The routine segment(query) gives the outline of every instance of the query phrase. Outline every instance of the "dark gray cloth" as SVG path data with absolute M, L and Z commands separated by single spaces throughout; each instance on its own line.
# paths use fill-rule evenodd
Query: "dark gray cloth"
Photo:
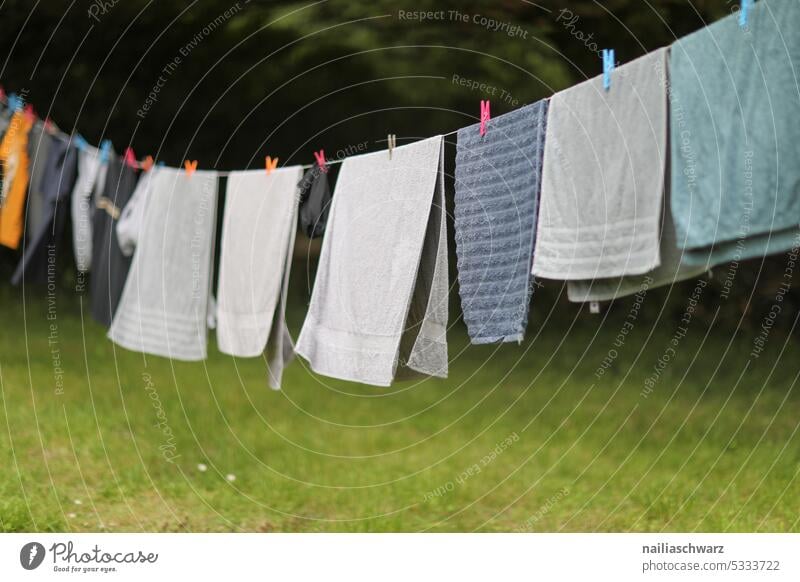
M 327 223 L 331 199 L 331 195 L 328 180 L 328 174 L 322 171 L 319 166 L 315 165 L 307 171 L 298 185 L 300 198 L 299 220 L 301 230 L 311 239 L 321 237 L 324 233 Z
M 458 262 L 458 273 L 463 315 L 472 343 L 477 344 L 499 342 L 522 341 L 527 323 L 529 305 L 533 287 L 531 271 L 547 118 L 548 101 L 544 100 L 490 120 L 486 134 L 481 137 L 478 123 L 458 131 L 455 177 L 455 237 Z
M 90 302 L 92 316 L 97 322 L 109 327 L 118 305 L 131 263 L 131 258 L 123 254 L 118 241 L 116 231 L 116 223 L 122 211 L 134 192 L 137 181 L 137 172 L 131 168 L 120 158 L 114 157 L 109 163 L 103 195 L 98 199 L 92 222 L 92 255 L 90 289 Z
M 12 285 L 20 285 L 23 281 L 27 284 L 49 284 L 52 279 L 59 251 L 64 247 L 64 232 L 70 213 L 69 198 L 77 175 L 77 149 L 66 140 L 53 138 L 50 143 L 48 156 L 43 168 L 42 179 L 42 220 L 37 230 L 23 248 L 23 254 L 12 277 Z
M 48 160 L 51 143 L 54 139 L 44 128 L 42 122 L 36 122 L 30 132 L 27 146 L 29 161 L 30 180 L 28 189 L 26 219 L 26 239 L 29 243 L 49 218 L 49 212 L 45 200 L 44 186 L 45 169 Z

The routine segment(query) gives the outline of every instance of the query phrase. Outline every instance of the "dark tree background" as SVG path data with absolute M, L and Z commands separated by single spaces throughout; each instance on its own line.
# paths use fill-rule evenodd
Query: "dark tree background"
M 65 132 L 78 131 L 92 143 L 111 138 L 118 152 L 130 144 L 141 157 L 148 153 L 171 165 L 197 158 L 202 168 L 237 169 L 263 166 L 264 155 L 280 156 L 281 164 L 313 162 L 313 151 L 324 147 L 329 159 L 354 148 L 380 149 L 388 132 L 403 141 L 450 131 L 477 120 L 480 98 L 491 98 L 494 115 L 535 101 L 602 71 L 598 49 L 614 47 L 619 62 L 631 60 L 738 9 L 739 0 L 573 0 L 566 4 L 547 0 L 444 1 L 334 0 L 292 2 L 213 0 L 178 2 L 135 0 L 56 1 L 7 0 L 1 2 L 0 81 L 7 92 L 24 90 L 41 117 L 50 116 Z M 781 273 L 783 257 L 756 262 L 741 271 L 737 298 L 726 305 L 730 321 L 738 325 L 742 311 L 761 317 L 761 295 L 774 297 L 769 273 Z M 453 82 L 454 75 L 497 89 L 472 89 Z M 438 11 L 434 19 L 419 21 L 406 13 Z

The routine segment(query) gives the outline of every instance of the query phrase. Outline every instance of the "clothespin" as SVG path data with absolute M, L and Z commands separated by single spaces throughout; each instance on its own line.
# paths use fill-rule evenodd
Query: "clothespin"
M 12 112 L 16 112 L 18 110 L 22 107 L 22 100 L 18 97 L 16 93 L 13 92 L 8 95 L 8 99 L 7 101 L 8 105 L 8 109 Z
M 600 312 L 600 305 L 598 301 L 591 301 L 589 307 L 590 313 L 593 314 L 599 314 Z
M 36 119 L 36 114 L 34 108 L 32 104 L 29 103 L 24 106 L 24 114 L 27 121 L 32 122 Z
M 157 163 L 157 167 L 165 167 L 165 163 L 164 161 L 160 161 Z
M 81 151 L 85 150 L 88 146 L 88 142 L 86 141 L 84 137 L 78 134 L 73 137 L 73 140 L 78 150 Z
M 326 161 L 324 151 L 322 148 L 319 152 L 314 152 L 315 159 L 320 169 L 323 173 L 328 173 L 328 168 L 326 165 Z
M 136 156 L 134 151 L 131 147 L 127 147 L 123 155 L 124 163 L 133 169 L 137 168 Z
M 490 100 L 481 100 L 480 105 L 480 135 L 484 136 L 486 132 L 486 128 L 487 124 L 491 117 L 490 112 Z
M 186 159 L 184 165 L 187 176 L 189 177 L 197 170 L 198 161 L 196 160 L 191 161 Z
M 392 157 L 392 155 L 393 150 L 396 146 L 396 135 L 394 134 L 388 134 L 387 138 L 388 152 L 390 161 Z
M 278 164 L 279 158 L 271 158 L 270 156 L 266 156 L 265 161 L 265 166 L 267 175 L 269 175 L 272 171 L 276 169 Z
M 0 101 L 5 100 L 6 100 L 6 94 L 2 85 L 0 85 Z
M 748 12 L 752 5 L 752 0 L 741 0 L 739 15 L 739 24 L 741 28 L 746 28 L 748 21 Z
M 109 160 L 112 146 L 112 142 L 107 139 L 101 142 L 100 151 L 100 159 L 101 163 L 107 163 Z
M 610 90 L 611 82 L 611 74 L 615 67 L 615 49 L 603 49 L 602 53 L 603 59 L 603 86 L 606 91 Z
M 147 172 L 148 171 L 152 168 L 154 164 L 154 160 L 152 156 L 148 155 L 147 155 L 143 161 L 141 162 L 141 166 L 143 170 L 143 171 Z
M 44 120 L 43 122 L 44 130 L 50 133 L 54 132 L 53 131 L 53 124 L 51 119 L 48 115 Z

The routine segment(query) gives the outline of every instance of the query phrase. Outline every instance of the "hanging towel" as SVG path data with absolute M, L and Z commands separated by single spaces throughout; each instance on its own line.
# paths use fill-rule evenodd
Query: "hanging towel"
M 45 130 L 43 123 L 34 123 L 30 132 L 27 149 L 30 165 L 29 189 L 27 199 L 26 224 L 26 241 L 30 242 L 50 217 L 48 208 L 49 204 L 45 201 L 44 182 L 45 167 L 48 162 L 51 141 L 55 139 Z
M 23 281 L 27 284 L 53 284 L 57 261 L 64 248 L 64 235 L 69 213 L 69 197 L 74 186 L 77 169 L 77 149 L 67 140 L 54 137 L 49 148 L 49 154 L 42 173 L 42 192 L 43 196 L 42 219 L 37 231 L 23 249 L 23 254 L 11 279 L 12 285 L 20 285 Z
M 309 361 L 312 369 L 327 376 L 382 386 L 389 386 L 397 374 L 400 379 L 418 374 L 447 377 L 447 244 L 444 217 L 443 138 L 438 136 L 394 149 L 391 159 L 386 151 L 346 158 L 340 170 L 310 306 L 298 341 L 297 352 Z
M 154 178 L 153 190 L 147 205 L 143 227 L 119 306 L 108 334 L 110 339 L 124 348 L 180 360 L 193 361 L 205 359 L 207 351 L 207 313 L 210 290 L 217 192 L 217 172 L 197 170 L 189 176 L 184 170 L 175 168 L 160 168 Z
M 137 172 L 125 163 L 122 158 L 113 156 L 107 164 L 107 171 L 103 194 L 96 200 L 92 223 L 92 254 L 90 288 L 90 303 L 92 315 L 97 322 L 107 327 L 110 326 L 120 300 L 130 267 L 131 259 L 122 253 L 116 235 L 116 224 L 120 217 L 122 210 L 130 199 L 137 183 Z
M 32 123 L 23 112 L 17 111 L 12 117 L 7 130 L 0 144 L 0 161 L 3 177 L 2 189 L 0 191 L 0 244 L 13 249 L 17 249 L 24 230 L 24 217 L 26 193 L 29 179 L 29 160 L 27 152 L 27 142 Z
M 662 221 L 660 247 L 660 266 L 643 275 L 587 280 L 569 281 L 567 285 L 569 302 L 607 301 L 678 282 L 700 276 L 707 270 L 703 267 L 689 266 L 681 263 L 682 252 L 678 247 L 675 230 L 669 207 L 669 188 L 666 188 L 665 207 L 662 212 Z
M 220 352 L 241 357 L 256 357 L 269 348 L 269 382 L 271 387 L 279 389 L 283 369 L 294 356 L 292 340 L 285 322 L 286 296 L 297 224 L 298 182 L 302 176 L 302 166 L 273 170 L 269 175 L 263 170 L 232 172 L 228 177 L 222 233 L 217 311 L 217 339 Z
M 749 9 L 747 29 L 740 28 L 737 15 L 729 16 L 673 44 L 671 58 L 672 95 L 671 102 L 672 167 L 673 185 L 672 212 L 679 241 L 685 250 L 683 261 L 691 265 L 709 266 L 783 252 L 792 248 L 800 231 L 800 95 L 797 88 L 800 65 L 800 4 L 795 0 L 760 0 Z
M 531 269 L 547 116 L 548 102 L 544 100 L 493 119 L 489 122 L 485 136 L 480 135 L 480 123 L 459 130 L 455 174 L 455 237 L 458 260 L 458 278 L 464 318 L 472 344 L 522 341 L 527 323 L 529 305 L 533 287 Z
M 555 280 L 574 280 L 642 274 L 659 265 L 659 225 L 663 198 L 667 136 L 666 49 L 661 49 L 622 66 L 612 73 L 610 90 L 604 90 L 602 75 L 554 95 L 550 103 L 543 167 L 542 188 L 533 275 Z
M 321 237 L 324 233 L 328 219 L 331 197 L 328 179 L 328 173 L 322 171 L 316 163 L 306 172 L 298 186 L 300 190 L 300 228 L 311 239 Z
M 72 193 L 71 209 L 72 219 L 73 244 L 76 267 L 79 272 L 88 272 L 91 266 L 92 236 L 92 221 L 96 202 L 104 190 L 108 164 L 101 163 L 100 152 L 97 148 L 86 146 L 78 153 L 78 177 Z
M 158 171 L 158 167 L 153 167 L 141 175 L 134 191 L 130 199 L 123 209 L 116 226 L 117 239 L 121 252 L 128 257 L 132 256 L 139 239 L 149 198 L 155 182 L 155 176 Z

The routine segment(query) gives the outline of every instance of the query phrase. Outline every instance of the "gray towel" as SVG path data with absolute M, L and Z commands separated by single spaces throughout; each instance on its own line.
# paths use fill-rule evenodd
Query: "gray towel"
M 228 178 L 222 232 L 217 312 L 217 339 L 220 352 L 241 357 L 256 357 L 269 348 L 269 385 L 276 389 L 280 388 L 282 372 L 294 355 L 292 340 L 285 322 L 286 297 L 295 237 L 297 229 L 298 183 L 302 176 L 302 166 L 273 170 L 269 175 L 263 170 L 232 172 Z
M 708 266 L 782 252 L 792 248 L 800 229 L 800 95 L 797 88 L 800 69 L 800 3 L 796 0 L 760 0 L 749 11 L 747 30 L 740 29 L 737 16 L 730 16 L 680 40 L 672 46 L 671 68 L 672 86 L 671 113 L 673 195 L 672 212 L 679 240 L 683 242 L 685 264 Z
M 298 341 L 297 352 L 309 361 L 313 370 L 324 375 L 381 386 L 389 386 L 396 375 L 401 378 L 417 373 L 442 377 L 447 376 L 447 247 L 444 217 L 443 138 L 439 136 L 393 149 L 391 160 L 387 151 L 346 158 L 342 166 L 336 187 L 310 307 Z
M 678 247 L 674 226 L 669 208 L 669 188 L 667 188 L 665 208 L 662 214 L 662 222 L 660 246 L 661 259 L 658 267 L 643 275 L 630 276 L 614 278 L 599 278 L 593 281 L 589 280 L 569 281 L 567 285 L 569 302 L 606 301 L 638 293 L 643 289 L 650 289 L 697 277 L 707 270 L 703 267 L 685 265 L 681 262 L 682 252 Z
M 126 349 L 187 361 L 205 359 L 207 352 L 207 313 L 210 290 L 217 192 L 217 172 L 197 170 L 190 176 L 183 169 L 161 168 L 154 177 L 153 191 L 147 206 L 143 228 L 119 305 L 107 337 Z
M 76 267 L 78 271 L 85 272 L 90 270 L 91 264 L 92 238 L 92 219 L 96 201 L 104 191 L 108 164 L 101 162 L 99 149 L 86 145 L 78 154 L 78 176 L 72 193 L 71 204 L 73 243 Z
M 481 137 L 478 123 L 459 130 L 455 174 L 455 237 L 458 260 L 459 285 L 464 319 L 473 344 L 519 341 L 523 339 L 528 317 L 528 308 L 533 288 L 531 273 L 532 256 L 534 249 L 536 213 L 540 188 L 548 103 L 544 100 L 490 120 L 486 134 Z
M 603 90 L 602 75 L 554 95 L 550 102 L 543 167 L 542 188 L 533 274 L 540 277 L 559 280 L 575 280 L 643 274 L 659 265 L 659 227 L 663 197 L 667 135 L 666 49 L 661 49 L 622 66 L 612 73 L 610 91 Z

